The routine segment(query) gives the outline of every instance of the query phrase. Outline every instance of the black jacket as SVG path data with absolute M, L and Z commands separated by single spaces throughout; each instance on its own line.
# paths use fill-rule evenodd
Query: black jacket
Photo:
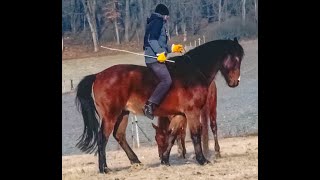
M 163 52 L 167 52 L 167 53 L 171 52 L 171 51 L 170 47 L 169 49 L 167 43 L 168 39 L 166 30 L 164 25 L 165 23 L 163 16 L 157 13 L 152 13 L 150 17 L 150 18 L 147 19 L 147 23 L 144 38 L 144 49 L 147 47 L 151 47 L 155 54 Z

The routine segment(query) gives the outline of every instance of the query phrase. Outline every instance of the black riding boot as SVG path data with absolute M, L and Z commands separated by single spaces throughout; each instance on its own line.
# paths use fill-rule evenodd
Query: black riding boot
M 148 117 L 149 119 L 153 120 L 154 116 L 153 114 L 155 106 L 157 106 L 153 103 L 148 101 L 147 102 L 144 107 L 143 109 L 144 115 Z

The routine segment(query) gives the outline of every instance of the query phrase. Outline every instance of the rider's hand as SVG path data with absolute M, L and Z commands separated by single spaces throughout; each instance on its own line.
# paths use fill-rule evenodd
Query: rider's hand
M 158 54 L 157 55 L 157 60 L 161 63 L 165 62 L 167 59 L 165 52 L 163 52 Z
M 180 52 L 180 54 L 183 50 L 183 45 L 179 44 L 172 44 L 171 51 L 171 52 L 175 53 L 176 52 Z

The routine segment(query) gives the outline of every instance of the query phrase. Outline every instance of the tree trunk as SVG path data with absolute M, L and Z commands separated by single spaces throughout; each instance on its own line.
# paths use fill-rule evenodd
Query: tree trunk
M 114 21 L 115 30 L 116 36 L 117 44 L 120 44 L 120 40 L 119 33 L 118 24 L 117 17 Z
M 167 34 L 169 42 L 171 40 L 170 27 L 170 23 L 166 23 L 167 25 L 167 29 L 166 27 L 167 30 Z
M 97 52 L 98 50 L 98 41 L 97 28 L 95 16 L 96 10 L 96 1 L 94 0 L 82 0 L 83 5 L 85 10 L 85 12 L 90 28 L 94 45 L 94 52 Z
M 210 21 L 210 16 L 211 18 L 210 13 L 210 9 L 209 2 L 206 3 L 207 8 L 206 6 L 207 14 L 207 20 L 209 24 Z
M 221 7 L 222 9 L 221 5 L 222 1 L 220 0 L 219 0 L 219 4 L 218 8 L 219 6 L 218 13 L 218 21 L 220 25 L 221 22 Z
M 130 16 L 129 5 L 129 0 L 126 0 L 125 9 L 125 42 L 129 42 L 129 20 Z
M 177 37 L 179 35 L 178 30 L 178 25 L 176 23 L 175 28 L 175 32 Z
M 139 25 L 138 36 L 142 36 L 142 35 L 144 32 L 145 19 L 144 14 L 145 14 L 144 11 L 143 4 L 142 0 L 138 0 L 139 14 L 139 20 L 138 18 Z
M 228 19 L 228 0 L 224 0 L 223 6 L 222 7 L 224 10 L 223 14 L 224 12 L 224 20 Z
M 246 15 L 246 11 L 245 6 L 246 0 L 242 0 L 242 23 L 245 24 Z
M 138 21 L 136 17 L 135 19 L 131 19 L 131 22 L 133 23 L 129 23 L 130 31 L 132 33 L 129 33 L 129 41 L 131 38 L 132 40 L 135 34 L 139 33 L 137 26 L 138 26 Z
M 140 36 L 140 30 L 138 28 L 136 31 L 136 36 L 138 44 L 140 44 L 140 39 L 139 34 Z
M 255 14 L 255 22 L 258 22 L 258 15 L 257 12 L 258 14 L 257 9 L 257 0 L 254 0 L 254 4 Z
M 86 29 L 86 16 L 84 14 L 83 19 L 83 30 L 85 33 Z
M 118 20 L 118 17 L 115 17 L 114 22 L 116 36 L 117 42 L 117 44 L 120 44 L 120 38 L 119 33 L 118 22 L 117 18 Z M 118 13 L 117 5 L 116 7 L 116 2 L 114 2 L 114 8 Z
M 75 16 L 76 10 L 76 0 L 71 0 L 70 2 L 72 10 L 71 19 L 71 25 L 72 33 L 75 34 L 76 32 L 76 14 Z
M 185 42 L 186 40 L 187 35 L 186 28 L 186 15 L 185 17 L 186 12 L 186 8 L 185 6 L 181 12 L 183 12 L 181 18 L 182 18 L 181 25 L 181 29 L 183 32 L 185 41 L 184 39 Z M 179 6 L 181 5 L 180 3 Z
M 192 35 L 194 35 L 195 31 L 195 24 L 194 20 L 195 16 L 194 18 L 195 13 L 194 12 L 194 8 L 192 8 L 191 21 Z

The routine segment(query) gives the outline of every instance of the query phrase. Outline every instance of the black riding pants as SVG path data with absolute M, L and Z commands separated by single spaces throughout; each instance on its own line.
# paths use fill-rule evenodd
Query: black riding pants
M 146 63 L 147 67 L 151 69 L 158 78 L 160 81 L 160 82 L 156 87 L 154 91 L 149 99 L 149 101 L 158 105 L 160 104 L 163 99 L 170 88 L 171 84 L 172 84 L 172 80 L 168 70 L 165 64 L 163 63 L 156 62 L 154 63 Z

